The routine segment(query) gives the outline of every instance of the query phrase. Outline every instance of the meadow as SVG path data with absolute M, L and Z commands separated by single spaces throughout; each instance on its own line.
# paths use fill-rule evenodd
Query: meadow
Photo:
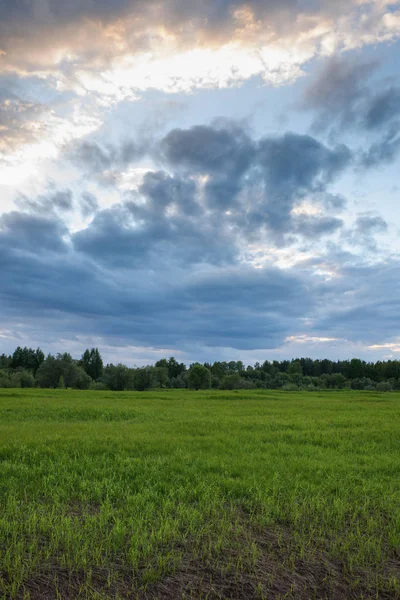
M 243 391 L 238 392 L 171 390 L 121 393 L 60 390 L 4 390 L 0 390 L 0 598 L 6 600 L 133 599 L 297 599 L 400 598 L 400 393 Z

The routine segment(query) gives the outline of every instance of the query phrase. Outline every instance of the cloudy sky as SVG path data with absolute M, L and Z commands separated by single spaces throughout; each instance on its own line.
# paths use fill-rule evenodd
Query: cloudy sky
M 259 360 L 300 356 L 371 359 L 400 357 L 400 2 L 388 0 L 205 0 L 145 0 L 0 0 L 0 352 L 10 352 L 18 345 L 40 346 L 46 351 L 68 350 L 77 357 L 87 346 L 99 345 L 106 359 L 141 365 L 171 354 L 184 361 L 241 359 L 249 363 Z

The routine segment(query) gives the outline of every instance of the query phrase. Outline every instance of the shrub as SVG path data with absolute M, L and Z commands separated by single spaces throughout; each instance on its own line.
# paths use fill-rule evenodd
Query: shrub
M 219 386 L 219 390 L 229 390 L 250 389 L 255 389 L 256 385 L 252 382 L 240 377 L 239 373 L 235 373 L 233 374 L 224 376 Z
M 187 387 L 186 380 L 185 376 L 181 375 L 179 375 L 179 376 L 171 378 L 169 384 L 171 388 L 179 389 L 183 389 Z
M 25 371 L 21 371 L 19 374 L 21 386 L 23 388 L 33 388 L 35 385 L 35 380 L 31 372 Z
M 392 390 L 392 387 L 389 382 L 379 382 L 376 387 L 376 391 L 383 392 L 387 392 Z
M 21 388 L 21 381 L 19 373 L 13 373 L 10 378 L 10 387 L 13 388 Z
M 321 391 L 321 388 L 312 384 L 308 384 L 304 389 L 311 392 Z
M 76 380 L 75 385 L 76 388 L 82 390 L 87 390 L 91 388 L 92 383 L 92 379 L 82 368 L 78 368 L 77 376 Z
M 96 381 L 98 382 L 92 382 L 91 389 L 93 390 L 100 391 L 104 391 L 108 390 L 107 386 L 104 382 L 100 381 Z
M 298 391 L 299 389 L 297 385 L 293 383 L 286 383 L 282 388 L 283 391 Z

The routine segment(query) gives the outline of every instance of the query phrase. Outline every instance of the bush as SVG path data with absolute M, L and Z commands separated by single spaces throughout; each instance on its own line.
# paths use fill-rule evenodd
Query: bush
M 0 371 L 0 388 L 10 388 L 11 386 L 11 382 L 8 374 L 4 371 Z
M 312 384 L 308 384 L 304 389 L 307 391 L 312 392 L 321 391 L 321 388 Z
M 187 387 L 186 381 L 186 377 L 183 375 L 179 375 L 179 376 L 171 378 L 169 384 L 171 388 L 178 389 L 183 389 Z
M 376 391 L 383 392 L 385 392 L 392 391 L 392 387 L 389 382 L 379 382 L 376 387 Z
M 78 368 L 77 379 L 76 377 L 75 387 L 78 389 L 83 390 L 87 390 L 91 389 L 92 383 L 92 379 L 82 368 Z
M 255 389 L 256 386 L 253 382 L 245 380 L 244 378 L 240 377 L 239 373 L 224 376 L 219 386 L 219 390 L 229 390 L 250 389 Z
M 21 380 L 19 374 L 20 373 L 13 373 L 10 378 L 10 387 L 13 388 L 21 388 Z
M 286 383 L 282 388 L 283 391 L 298 391 L 299 389 L 299 388 L 296 384 L 292 383 Z
M 104 382 L 100 381 L 96 381 L 98 382 L 92 382 L 91 388 L 92 390 L 101 391 L 106 391 L 108 390 L 107 386 Z
M 369 386 L 374 386 L 374 382 L 370 379 L 366 377 L 361 377 L 363 378 L 358 378 L 351 381 L 351 388 L 357 390 L 366 390 L 364 389 L 371 387 Z
M 33 388 L 35 385 L 35 380 L 31 372 L 25 371 L 21 371 L 19 374 L 21 386 L 23 388 Z

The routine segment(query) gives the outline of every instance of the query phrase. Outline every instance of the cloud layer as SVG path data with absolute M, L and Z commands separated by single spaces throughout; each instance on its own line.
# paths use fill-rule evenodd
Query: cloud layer
M 18 340 L 50 347 L 52 339 L 77 348 L 84 338 L 98 345 L 141 348 L 146 356 L 179 352 L 188 360 L 267 351 L 292 352 L 306 344 L 316 352 L 326 343 L 342 348 L 396 348 L 398 259 L 396 210 L 398 199 L 395 171 L 400 151 L 400 95 L 395 66 L 388 67 L 374 45 L 389 50 L 400 36 L 400 4 L 391 0 L 316 1 L 311 0 L 183 1 L 91 0 L 64 2 L 57 0 L 0 1 L 0 230 L 1 307 L 0 338 L 11 347 Z

